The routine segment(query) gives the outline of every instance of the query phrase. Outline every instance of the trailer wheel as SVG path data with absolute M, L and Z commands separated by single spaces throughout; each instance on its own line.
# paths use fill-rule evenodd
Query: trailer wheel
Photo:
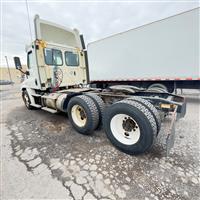
M 69 119 L 74 128 L 80 133 L 87 135 L 93 132 L 93 130 L 95 130 L 99 122 L 99 113 L 97 107 L 94 102 L 90 97 L 84 95 L 80 95 L 78 96 L 72 97 L 70 101 L 69 102 L 67 111 Z
M 99 114 L 99 125 L 101 124 L 103 115 L 104 113 L 105 108 L 105 104 L 101 97 L 98 96 L 98 95 L 90 93 L 86 94 L 85 95 L 87 96 L 91 98 L 91 100 L 92 98 L 94 102 L 97 107 Z
M 164 89 L 156 87 L 152 87 L 154 88 L 148 88 L 147 91 L 150 92 L 163 93 L 169 92 L 164 90 Z
M 144 106 L 149 109 L 149 110 L 153 116 L 156 122 L 157 128 L 157 136 L 159 132 L 161 127 L 161 119 L 160 115 L 158 111 L 153 104 L 152 104 L 147 100 L 140 97 L 133 96 L 135 97 L 127 98 L 127 100 L 131 100 L 136 101 L 140 103 Z
M 163 84 L 159 83 L 153 83 L 155 84 L 151 84 L 148 88 L 148 90 L 153 89 L 161 89 L 161 91 L 166 92 L 168 92 L 168 88 Z
M 22 93 L 22 98 L 24 102 L 26 107 L 30 110 L 34 109 L 33 105 L 32 107 L 31 104 L 30 98 L 27 91 L 25 90 L 23 90 Z
M 144 107 L 141 103 L 135 101 L 129 100 L 123 100 L 112 105 L 106 109 L 103 121 L 105 131 L 108 137 L 112 144 L 122 151 L 128 154 L 139 154 L 149 150 L 153 143 L 156 136 L 157 130 L 156 123 L 153 116 L 148 109 Z
M 167 89 L 169 93 L 173 93 L 175 89 L 173 84 L 171 84 L 167 86 Z

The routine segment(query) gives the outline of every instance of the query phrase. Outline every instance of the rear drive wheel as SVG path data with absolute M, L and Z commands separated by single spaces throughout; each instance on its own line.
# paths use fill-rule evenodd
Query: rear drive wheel
M 25 104 L 25 105 L 29 110 L 34 109 L 33 105 L 32 107 L 31 104 L 30 98 L 27 91 L 25 90 L 23 90 L 22 93 L 22 98 Z
M 95 130 L 99 122 L 99 113 L 97 107 L 94 102 L 90 97 L 84 95 L 81 95 L 73 97 L 72 98 L 69 102 L 67 111 L 69 119 L 74 128 L 80 133 L 87 135 L 93 132 L 93 130 Z
M 139 154 L 144 152 L 148 150 L 152 145 L 154 141 L 155 137 L 157 133 L 157 128 L 155 120 L 153 116 L 148 109 L 144 107 L 141 103 L 135 101 L 129 100 L 123 100 L 112 105 L 106 109 L 103 121 L 105 131 L 109 140 L 110 140 L 112 144 L 122 151 L 128 154 Z
M 161 119 L 160 115 L 158 111 L 153 104 L 152 104 L 147 100 L 140 97 L 139 97 L 133 96 L 135 97 L 127 98 L 127 100 L 131 100 L 136 101 L 140 103 L 144 106 L 149 109 L 149 110 L 153 116 L 156 122 L 157 128 L 157 134 L 159 133 L 161 126 Z
M 94 102 L 97 107 L 99 114 L 99 125 L 101 125 L 102 120 L 105 108 L 105 104 L 101 97 L 98 96 L 98 95 L 90 93 L 86 94 L 86 96 L 90 97 L 92 99 L 93 99 Z

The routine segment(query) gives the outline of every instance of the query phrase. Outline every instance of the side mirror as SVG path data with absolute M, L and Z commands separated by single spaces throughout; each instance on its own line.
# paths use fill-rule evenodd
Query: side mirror
M 14 61 L 16 69 L 21 70 L 22 68 L 21 62 L 19 57 L 14 57 Z
M 25 73 L 28 77 L 30 75 L 29 71 L 26 71 Z

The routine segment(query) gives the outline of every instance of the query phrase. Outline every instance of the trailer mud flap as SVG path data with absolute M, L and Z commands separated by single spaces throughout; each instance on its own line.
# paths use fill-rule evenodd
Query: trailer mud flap
M 185 116 L 186 112 L 186 102 L 185 99 L 182 105 L 182 106 L 177 109 L 177 119 L 183 118 Z
M 175 137 L 175 125 L 177 117 L 177 108 L 179 107 L 176 107 L 176 108 L 172 114 L 172 120 L 170 126 L 170 127 L 166 140 L 166 151 L 168 157 L 169 154 L 171 149 L 174 145 Z

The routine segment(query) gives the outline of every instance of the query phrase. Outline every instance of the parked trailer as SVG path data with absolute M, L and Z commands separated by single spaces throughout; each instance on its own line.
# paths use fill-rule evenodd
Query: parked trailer
M 100 87 L 107 87 L 108 85 L 119 84 L 128 84 L 140 87 L 149 88 L 159 87 L 167 89 L 169 92 L 173 92 L 175 88 L 183 88 L 200 89 L 199 52 L 199 32 L 200 22 L 199 18 L 200 14 L 200 7 L 192 10 L 133 29 L 93 42 L 88 45 L 88 57 L 90 69 L 90 78 L 92 83 L 96 84 Z
M 19 57 L 14 57 L 15 64 L 16 68 L 26 74 L 26 78 L 21 86 L 23 101 L 28 109 L 42 109 L 52 113 L 66 112 L 72 125 L 78 132 L 86 135 L 90 134 L 102 124 L 106 134 L 112 144 L 122 151 L 129 154 L 138 154 L 148 151 L 152 146 L 162 126 L 163 116 L 172 114 L 171 131 L 166 137 L 167 141 L 167 152 L 173 145 L 175 120 L 185 116 L 186 108 L 185 98 L 167 92 L 164 88 L 153 88 L 147 90 L 129 85 L 111 85 L 111 81 L 109 87 L 90 87 L 88 60 L 83 38 L 77 29 L 71 29 L 40 19 L 37 14 L 34 20 L 36 39 L 28 46 L 26 46 L 28 71 L 23 72 Z

